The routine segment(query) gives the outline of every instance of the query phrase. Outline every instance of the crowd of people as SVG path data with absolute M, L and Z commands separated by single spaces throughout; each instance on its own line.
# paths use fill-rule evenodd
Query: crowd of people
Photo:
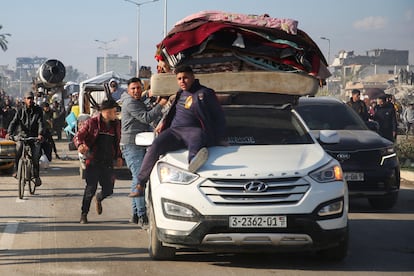
M 190 66 L 175 69 L 178 92 L 171 98 L 159 97 L 150 106 L 146 103 L 147 91 L 144 91 L 141 79 L 135 77 L 128 80 L 127 92 L 121 92 L 116 81 L 110 81 L 111 91 L 114 96 L 102 102 L 98 113 L 87 120 L 73 138 L 73 142 L 78 151 L 85 159 L 85 187 L 82 202 L 80 224 L 88 223 L 88 213 L 93 200 L 98 214 L 102 214 L 103 210 L 102 201 L 113 193 L 115 182 L 114 166 L 122 166 L 124 160 L 132 175 L 130 198 L 131 198 L 131 223 L 148 224 L 144 195 L 146 183 L 152 169 L 159 157 L 167 152 L 183 148 L 189 149 L 188 170 L 195 173 L 208 158 L 208 147 L 214 145 L 226 146 L 223 139 L 226 122 L 214 90 L 204 86 L 196 78 Z M 38 172 L 39 158 L 43 151 L 51 162 L 53 150 L 57 159 L 59 157 L 52 136 L 56 135 L 59 140 L 64 124 L 60 121 L 71 111 L 70 107 L 76 100 L 65 109 L 58 101 L 35 103 L 35 95 L 31 92 L 26 92 L 22 102 L 13 101 L 3 90 L 1 96 L 1 127 L 8 130 L 6 138 L 16 135 L 36 136 L 46 147 L 32 148 L 34 153 L 36 185 L 42 185 Z M 414 102 L 402 108 L 395 101 L 392 95 L 383 94 L 376 99 L 363 98 L 359 90 L 354 89 L 347 104 L 353 108 L 364 121 L 377 121 L 379 134 L 391 141 L 396 141 L 398 119 L 404 120 L 407 135 L 413 131 L 414 117 Z M 135 134 L 146 131 L 154 131 L 157 135 L 152 145 L 148 149 L 135 144 Z M 122 103 L 122 121 L 118 119 L 119 103 Z M 97 193 L 98 185 L 102 187 Z M 16 161 L 20 157 L 17 153 Z M 22 148 L 18 144 L 17 149 Z
M 378 128 L 377 130 L 381 136 L 395 143 L 397 135 L 399 122 L 404 125 L 405 135 L 414 134 L 412 126 L 414 122 L 414 102 L 410 102 L 406 105 L 402 105 L 396 101 L 394 96 L 390 94 L 382 94 L 375 99 L 371 99 L 367 96 L 362 97 L 359 89 L 352 89 L 351 96 L 347 104 L 355 110 L 364 121 L 371 121 L 376 123 Z
M 2 89 L 0 92 L 0 133 L 2 138 L 11 139 L 16 142 L 16 155 L 15 157 L 13 177 L 17 177 L 17 168 L 18 162 L 22 153 L 23 146 L 20 140 L 21 137 L 37 137 L 37 141 L 30 142 L 34 168 L 33 172 L 35 185 L 40 186 L 42 182 L 39 176 L 39 161 L 42 155 L 47 156 L 45 162 L 52 162 L 52 152 L 55 152 L 55 157 L 59 159 L 60 157 L 57 151 L 53 135 L 56 135 L 58 140 L 62 140 L 62 131 L 65 124 L 65 119 L 67 112 L 62 102 L 52 97 L 49 102 L 42 93 L 29 91 L 24 94 L 22 98 L 16 97 L 14 98 Z
M 408 70 L 404 68 L 400 68 L 398 72 L 397 79 L 398 77 L 398 83 L 401 84 L 413 85 L 414 83 L 414 73 L 411 69 L 409 72 Z
M 70 106 L 67 110 L 61 100 L 51 100 L 50 102 L 46 101 L 44 97 L 40 97 L 35 93 L 32 92 L 34 97 L 34 104 L 43 108 L 44 112 L 45 121 L 47 128 L 51 131 L 52 135 L 56 135 L 58 140 L 62 140 L 62 131 L 65 125 L 65 118 L 69 111 L 70 113 Z M 25 97 L 22 98 L 18 97 L 13 97 L 5 92 L 7 91 L 2 89 L 0 92 L 0 128 L 7 130 L 11 120 L 15 117 L 16 111 L 24 107 Z

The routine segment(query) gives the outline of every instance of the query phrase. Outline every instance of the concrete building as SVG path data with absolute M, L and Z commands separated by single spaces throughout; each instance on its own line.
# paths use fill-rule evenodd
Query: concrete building
M 355 55 L 353 51 L 340 51 L 330 66 L 332 72 L 332 76 L 329 80 L 330 93 L 349 96 L 350 91 L 356 88 L 362 91 L 369 88 L 378 88 L 385 89 L 394 84 L 398 79 L 398 74 L 402 69 L 410 72 L 414 66 L 409 64 L 409 50 L 404 50 L 374 49 L 366 52 L 366 55 Z

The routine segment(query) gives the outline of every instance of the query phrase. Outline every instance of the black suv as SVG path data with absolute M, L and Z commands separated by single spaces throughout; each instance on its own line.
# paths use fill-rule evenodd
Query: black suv
M 367 123 L 364 122 L 355 111 L 343 102 L 333 97 L 301 97 L 295 109 L 300 115 L 314 134 L 317 135 L 318 130 L 335 130 L 341 138 L 339 144 L 326 144 L 320 143 L 326 152 L 335 158 L 341 163 L 345 179 L 347 180 L 350 196 L 359 196 L 366 197 L 373 208 L 378 209 L 390 209 L 396 204 L 400 185 L 400 166 L 393 143 L 368 128 Z

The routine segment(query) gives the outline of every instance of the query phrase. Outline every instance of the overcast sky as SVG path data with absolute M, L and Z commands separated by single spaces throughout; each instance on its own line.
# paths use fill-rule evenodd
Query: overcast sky
M 367 50 L 382 49 L 409 50 L 410 64 L 414 64 L 414 0 L 297 0 L 293 1 L 279 0 L 158 0 L 157 2 L 140 4 L 140 64 L 150 66 L 155 70 L 156 64 L 154 57 L 156 46 L 162 39 L 165 25 L 168 32 L 177 21 L 193 13 L 206 10 L 217 10 L 235 13 L 260 14 L 268 13 L 271 17 L 296 19 L 299 23 L 298 28 L 304 31 L 313 38 L 327 58 L 329 47 L 328 41 L 319 38 L 322 36 L 330 39 L 330 62 L 340 50 L 355 51 L 355 54 L 365 54 Z M 137 6 L 124 0 L 2 0 L 0 6 L 0 23 L 3 27 L 0 32 L 13 34 L 8 39 L 8 50 L 4 52 L 0 50 L 0 65 L 8 65 L 15 70 L 15 57 L 43 57 L 61 60 L 65 65 L 69 65 L 93 77 L 96 73 L 96 57 L 104 55 L 103 44 L 95 41 L 115 41 L 107 44 L 109 54 L 129 55 L 136 59 L 137 39 Z M 164 20 L 164 12 L 165 2 L 167 7 L 167 21 Z M 133 0 L 138 3 L 143 3 L 149 0 Z

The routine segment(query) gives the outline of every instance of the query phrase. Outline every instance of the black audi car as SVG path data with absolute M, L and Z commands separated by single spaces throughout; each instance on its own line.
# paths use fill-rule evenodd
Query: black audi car
M 368 126 L 371 122 L 364 122 L 355 111 L 343 102 L 333 97 L 301 97 L 295 109 L 298 112 L 315 136 L 319 130 L 335 130 L 341 138 L 339 144 L 325 144 L 321 143 L 326 152 L 335 158 L 341 163 L 345 178 L 348 184 L 350 197 L 366 197 L 373 208 L 382 210 L 391 208 L 396 204 L 400 185 L 400 167 L 394 144 L 390 141 L 382 137 Z

